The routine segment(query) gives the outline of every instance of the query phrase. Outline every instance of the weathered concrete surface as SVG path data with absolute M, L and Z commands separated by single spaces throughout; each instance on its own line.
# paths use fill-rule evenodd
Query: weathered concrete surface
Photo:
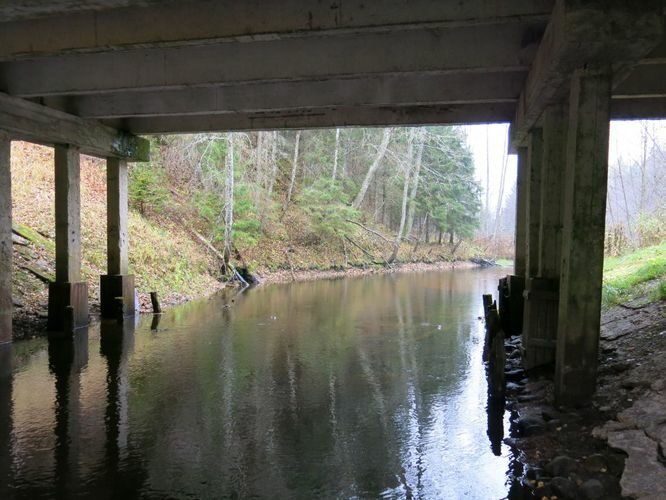
M 562 251 L 555 388 L 556 399 L 560 404 L 579 405 L 587 403 L 595 389 L 599 340 L 607 184 L 610 117 L 611 72 L 609 67 L 591 68 L 576 70 L 573 77 L 570 100 L 562 243 Z
M 49 285 L 48 320 L 48 329 L 52 332 L 70 331 L 88 324 L 88 303 L 87 284 L 81 281 L 81 246 L 80 223 L 80 154 L 77 148 L 65 145 L 58 145 L 55 149 L 55 208 L 56 230 L 55 238 L 56 246 L 56 281 Z
M 570 75 L 578 68 L 593 61 L 599 64 L 613 64 L 615 83 L 619 83 L 639 60 L 647 56 L 661 40 L 663 29 L 663 3 L 659 0 L 648 0 L 641 2 L 639 6 L 633 1 L 579 0 L 561 0 L 556 2 L 547 28 L 541 41 L 518 105 L 511 129 L 511 143 L 514 148 L 524 145 L 530 131 L 538 122 L 547 106 L 566 99 Z
M 55 282 L 49 284 L 48 315 L 47 327 L 50 336 L 57 336 L 61 334 L 70 334 L 74 330 L 85 326 L 89 324 L 88 288 L 85 282 L 70 283 L 66 282 Z
M 12 241 L 11 168 L 10 164 L 11 150 L 11 143 L 9 137 L 4 132 L 0 131 L 0 344 L 11 341 L 12 337 L 12 313 L 13 309 L 12 296 Z
M 14 139 L 32 141 L 43 144 L 74 144 L 80 147 L 83 152 L 96 156 L 106 157 L 111 156 L 123 158 L 133 161 L 147 161 L 149 157 L 149 142 L 145 139 L 136 137 L 130 134 L 118 131 L 90 120 L 85 120 L 70 114 L 0 92 L 0 128 L 11 134 Z
M 55 151 L 55 210 L 56 230 L 55 234 L 56 252 L 56 282 L 80 282 L 81 258 L 80 213 L 80 161 L 79 150 L 70 146 L 56 146 Z
M 528 178 L 527 174 L 528 166 L 528 152 L 526 148 L 520 148 L 517 153 L 518 158 L 517 165 L 517 181 L 516 192 L 517 196 L 516 205 L 515 252 L 514 265 L 514 271 L 515 275 L 526 278 L 527 222 L 527 192 Z
M 539 277 L 559 281 L 560 276 L 561 254 L 562 215 L 564 177 L 561 172 L 566 163 L 567 127 L 567 107 L 563 104 L 550 106 L 544 113 L 543 122 L 543 161 L 541 183 L 541 198 L 539 238 Z
M 108 158 L 107 163 L 107 231 L 108 275 L 123 275 L 128 273 L 128 171 L 126 162 L 115 158 Z
M 537 277 L 539 269 L 539 246 L 541 215 L 541 192 L 543 160 L 543 136 L 542 129 L 536 128 L 530 132 L 528 140 L 528 160 L 526 196 L 526 225 L 527 231 L 526 244 L 527 248 L 526 253 L 526 278 Z
M 131 316 L 135 314 L 135 298 L 134 294 L 135 288 L 135 281 L 133 275 L 102 275 L 100 278 L 100 298 L 101 316 L 104 318 L 118 318 L 121 316 Z M 122 298 L 122 310 L 116 300 L 118 298 Z

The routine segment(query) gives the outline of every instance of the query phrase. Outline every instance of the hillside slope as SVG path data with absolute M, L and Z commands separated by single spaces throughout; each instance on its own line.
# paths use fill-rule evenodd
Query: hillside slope
M 12 179 L 14 238 L 14 265 L 15 337 L 32 336 L 44 330 L 48 296 L 48 281 L 53 279 L 55 270 L 53 149 L 15 141 L 12 145 Z M 197 214 L 172 188 L 163 212 L 143 215 L 131 209 L 129 221 L 130 241 L 130 272 L 134 274 L 143 307 L 148 307 L 147 292 L 157 291 L 164 304 L 168 305 L 207 295 L 225 286 L 219 260 L 194 233 L 201 225 Z M 306 216 L 295 205 L 283 217 L 279 228 L 265 228 L 263 236 L 253 245 L 239 248 L 245 261 L 252 271 L 264 276 L 302 270 L 323 270 L 380 267 L 391 251 L 390 235 L 380 236 L 358 226 L 352 240 L 331 242 L 312 238 L 312 233 L 302 229 L 307 226 Z M 106 177 L 104 160 L 83 156 L 81 160 L 81 198 L 82 276 L 88 282 L 91 309 L 94 315 L 99 307 L 99 275 L 106 273 Z M 396 262 L 435 262 L 453 260 L 449 246 L 402 243 Z M 468 257 L 474 249 L 463 243 L 456 251 L 456 258 Z

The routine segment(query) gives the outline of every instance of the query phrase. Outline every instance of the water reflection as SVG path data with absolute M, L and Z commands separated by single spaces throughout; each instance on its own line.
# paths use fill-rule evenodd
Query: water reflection
M 54 476 L 55 482 L 54 488 L 55 494 L 58 498 L 66 498 L 72 496 L 71 486 L 77 482 L 79 471 L 79 457 L 81 432 L 80 428 L 81 410 L 80 406 L 81 380 L 81 373 L 88 364 L 88 334 L 87 329 L 79 329 L 69 338 L 53 339 L 49 341 L 48 348 L 49 370 L 53 376 L 55 388 L 55 398 L 54 405 L 55 423 L 54 427 L 55 441 L 54 452 L 55 472 Z
M 114 498 L 248 497 L 287 498 L 313 497 L 498 498 L 506 494 L 507 449 L 501 444 L 503 409 L 497 407 L 492 426 L 485 413 L 486 388 L 481 357 L 482 323 L 478 321 L 481 292 L 496 280 L 495 272 L 475 271 L 389 276 L 258 288 L 237 297 L 231 308 L 227 297 L 191 304 L 164 313 L 157 328 L 149 317 L 138 324 L 105 322 L 69 341 L 25 343 L 13 355 L 13 375 L 0 379 L 0 444 L 4 444 L 0 464 L 11 490 L 3 498 L 73 497 Z

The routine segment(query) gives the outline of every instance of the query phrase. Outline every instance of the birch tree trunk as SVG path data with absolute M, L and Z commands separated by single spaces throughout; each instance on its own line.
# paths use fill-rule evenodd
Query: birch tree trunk
M 401 217 L 398 231 L 393 244 L 393 250 L 391 255 L 388 260 L 388 263 L 392 263 L 396 259 L 402 238 L 406 220 L 408 196 L 409 196 L 410 176 L 411 173 L 414 153 L 414 141 L 416 134 L 416 130 L 412 128 L 409 134 L 407 153 L 407 158 L 404 167 L 404 175 L 403 192 L 401 208 Z
M 354 209 L 358 209 L 362 203 L 364 199 L 369 186 L 373 178 L 385 155 L 392 133 L 392 129 L 386 128 L 383 133 L 383 139 L 378 149 L 377 154 L 366 175 L 359 192 L 351 205 Z
M 332 175 L 332 179 L 335 180 L 337 175 L 338 164 L 339 158 L 339 153 L 340 133 L 340 129 L 336 127 L 335 142 L 334 157 L 334 161 Z
M 416 206 L 416 198 L 418 191 L 420 172 L 425 142 L 425 136 L 426 132 L 424 128 L 417 129 L 416 148 L 416 156 L 414 168 L 414 173 L 412 183 L 412 190 L 410 194 L 408 209 L 407 227 L 405 233 L 405 237 L 410 237 L 412 230 L 415 216 Z
M 232 250 L 233 207 L 234 175 L 234 143 L 232 133 L 227 133 L 227 149 L 225 159 L 225 169 L 224 210 L 225 214 L 224 219 L 224 249 L 223 253 L 224 257 L 225 273 L 226 273 Z
M 301 132 L 302 131 L 298 130 L 295 137 L 294 156 L 293 154 L 292 168 L 290 182 L 288 190 L 287 198 L 285 206 L 285 211 L 291 201 L 292 196 L 295 182 L 299 153 Z
M 272 134 L 271 155 L 271 171 L 268 188 L 268 192 L 269 198 L 272 194 L 277 175 L 277 162 L 278 140 L 278 132 L 273 130 Z

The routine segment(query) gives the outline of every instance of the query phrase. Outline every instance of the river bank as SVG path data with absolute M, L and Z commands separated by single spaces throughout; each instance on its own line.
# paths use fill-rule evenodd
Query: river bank
M 461 260 L 459 261 L 415 262 L 396 263 L 389 267 L 383 266 L 363 266 L 344 268 L 334 268 L 326 270 L 282 270 L 264 273 L 259 275 L 262 284 L 266 285 L 276 283 L 281 283 L 311 281 L 323 279 L 337 279 L 369 275 L 411 272 L 419 272 L 436 271 L 456 269 L 468 269 L 480 266 L 468 260 Z
M 666 499 L 666 461 L 664 455 L 666 448 L 666 302 L 659 300 L 649 303 L 616 305 L 603 311 L 599 357 L 598 388 L 589 405 L 581 409 L 571 410 L 554 406 L 551 373 L 543 372 L 525 377 L 520 362 L 520 338 L 507 341 L 507 407 L 511 412 L 511 437 L 505 440 L 512 448 L 523 466 L 518 468 L 511 498 L 531 498 L 588 499 Z
M 442 261 L 431 262 L 413 262 L 395 263 L 389 267 L 366 264 L 341 268 L 336 267 L 328 269 L 304 269 L 265 271 L 256 274 L 262 287 L 271 284 L 345 278 L 380 274 L 436 271 L 480 267 L 476 263 L 466 260 Z M 35 293 L 15 302 L 14 325 L 14 340 L 27 339 L 46 335 L 47 310 L 44 293 Z M 205 290 L 197 290 L 193 294 L 172 293 L 160 299 L 161 307 L 166 309 L 195 300 L 204 299 L 230 286 L 237 286 L 223 281 L 211 281 Z M 138 313 L 152 313 L 152 306 L 149 292 L 137 292 Z M 92 323 L 99 320 L 99 305 L 96 294 L 91 298 L 90 309 Z

